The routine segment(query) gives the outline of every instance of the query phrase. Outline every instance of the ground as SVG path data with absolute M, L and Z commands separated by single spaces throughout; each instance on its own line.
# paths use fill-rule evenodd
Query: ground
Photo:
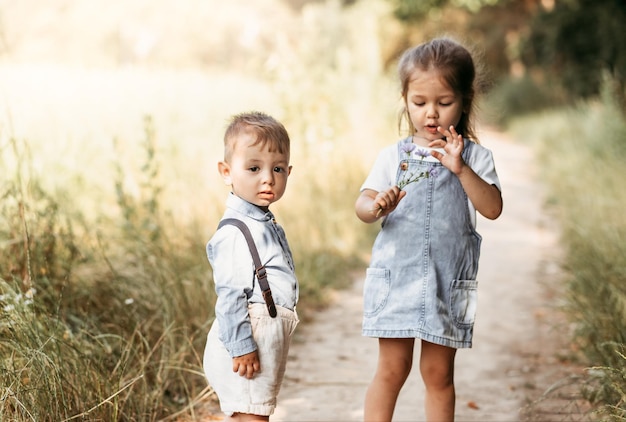
M 513 142 L 496 132 L 484 131 L 481 138 L 482 144 L 492 150 L 503 188 L 504 212 L 495 222 L 480 217 L 477 228 L 483 239 L 479 276 L 479 298 L 473 348 L 460 350 L 457 354 L 455 380 L 457 396 L 456 421 L 559 421 L 588 420 L 586 402 L 580 399 L 577 380 L 583 370 L 569 359 L 574 353 L 569 345 L 569 328 L 559 308 L 562 303 L 561 273 L 559 269 L 558 224 L 544 209 L 544 194 L 530 148 Z M 272 421 L 362 421 L 365 391 L 374 373 L 377 360 L 377 340 L 360 336 L 363 270 L 351 289 L 334 292 L 334 299 L 328 308 L 320 311 L 313 320 L 299 326 L 291 348 L 287 372 Z M 416 364 L 400 395 L 393 421 L 424 421 L 424 389 Z M 220 419 L 220 413 L 211 413 L 210 419 Z M 416 361 L 420 354 L 416 347 Z

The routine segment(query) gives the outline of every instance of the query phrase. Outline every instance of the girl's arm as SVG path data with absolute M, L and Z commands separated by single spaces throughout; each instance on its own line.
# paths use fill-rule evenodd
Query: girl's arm
M 486 218 L 494 220 L 500 216 L 503 207 L 503 203 L 500 190 L 494 185 L 489 184 L 477 175 L 465 162 L 457 175 L 468 197 L 478 212 Z
M 492 220 L 498 218 L 502 211 L 503 203 L 500 190 L 494 185 L 489 184 L 477 175 L 464 161 L 461 154 L 464 147 L 464 143 L 461 135 L 456 132 L 452 125 L 447 131 L 440 127 L 439 131 L 447 138 L 431 142 L 429 146 L 434 148 L 441 147 L 446 151 L 445 155 L 435 151 L 431 152 L 432 156 L 439 160 L 442 164 L 457 176 L 470 200 L 478 212 L 485 217 Z
M 396 185 L 386 190 L 379 192 L 369 189 L 363 189 L 355 204 L 356 215 L 365 223 L 372 223 L 382 217 L 386 216 L 396 208 L 400 200 L 406 195 L 406 191 L 400 190 Z

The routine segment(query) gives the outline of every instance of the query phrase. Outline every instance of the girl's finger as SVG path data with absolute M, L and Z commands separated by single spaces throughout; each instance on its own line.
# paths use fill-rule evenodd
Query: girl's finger
M 447 144 L 447 140 L 445 138 L 441 138 L 430 142 L 428 146 L 431 148 L 443 148 Z
M 446 138 L 448 138 L 450 136 L 450 132 L 442 127 L 440 126 L 438 126 L 437 131 L 442 134 Z

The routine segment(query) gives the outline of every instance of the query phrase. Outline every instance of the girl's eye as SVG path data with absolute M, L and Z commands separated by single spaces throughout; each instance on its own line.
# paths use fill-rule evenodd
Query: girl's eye
M 425 103 L 414 103 L 414 105 L 420 107 L 420 106 L 424 106 Z
M 449 106 L 453 103 L 446 103 L 448 102 L 444 103 L 443 102 L 439 104 L 442 106 Z

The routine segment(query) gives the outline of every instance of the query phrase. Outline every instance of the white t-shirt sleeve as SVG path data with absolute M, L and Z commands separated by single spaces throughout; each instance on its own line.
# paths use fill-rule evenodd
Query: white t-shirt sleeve
M 496 186 L 501 192 L 501 186 L 495 167 L 492 152 L 479 144 L 475 144 L 472 149 L 472 153 L 468 159 L 467 163 L 478 176 L 488 183 Z M 470 217 L 473 227 L 476 228 L 477 221 L 476 214 L 476 210 L 472 202 L 468 198 L 468 203 L 470 211 Z
M 369 189 L 380 192 L 389 188 L 395 183 L 398 163 L 397 152 L 397 144 L 393 144 L 383 149 L 379 154 L 365 181 L 361 186 L 360 191 L 367 189 Z
M 472 153 L 468 159 L 467 164 L 472 168 L 475 173 L 488 183 L 496 186 L 501 192 L 501 186 L 496 170 L 492 152 L 479 144 L 474 144 Z

